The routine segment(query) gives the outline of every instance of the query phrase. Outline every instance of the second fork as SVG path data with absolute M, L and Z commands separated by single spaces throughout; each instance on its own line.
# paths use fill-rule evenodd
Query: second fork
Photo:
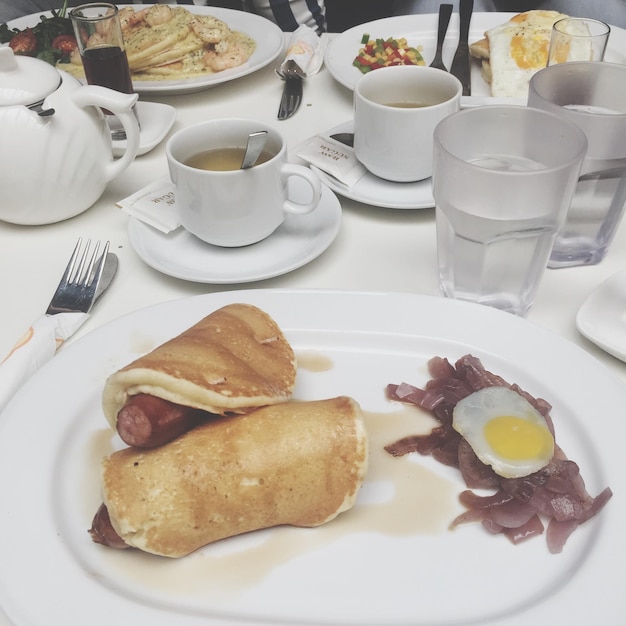
M 453 8 L 453 4 L 441 4 L 439 8 L 439 16 L 438 27 L 437 44 L 435 56 L 430 66 L 444 71 L 448 71 L 448 69 L 443 62 L 442 53 L 443 45 L 449 24 Z

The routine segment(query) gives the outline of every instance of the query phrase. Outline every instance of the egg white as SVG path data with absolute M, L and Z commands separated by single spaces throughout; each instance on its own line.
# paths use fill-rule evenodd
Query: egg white
M 506 387 L 487 387 L 471 394 L 457 403 L 453 412 L 453 426 L 468 442 L 479 459 L 484 463 L 491 466 L 498 475 L 508 478 L 516 478 L 526 476 L 539 470 L 549 463 L 554 453 L 554 439 L 543 416 L 521 395 Z M 501 426 L 505 423 L 504 430 L 500 429 L 496 437 L 489 432 L 490 428 Z M 530 441 L 524 438 L 521 432 L 527 428 L 530 432 Z M 508 454 L 511 449 L 515 454 Z
M 546 66 L 552 27 L 556 21 L 567 16 L 558 12 L 534 10 L 517 15 L 508 22 L 489 30 L 485 33 L 489 43 L 489 60 L 491 80 L 491 94 L 496 97 L 513 97 L 522 98 L 527 96 L 529 79 L 538 71 Z

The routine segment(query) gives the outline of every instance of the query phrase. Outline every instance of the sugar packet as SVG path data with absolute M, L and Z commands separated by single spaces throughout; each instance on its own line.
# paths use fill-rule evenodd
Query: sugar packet
M 173 185 L 168 176 L 155 181 L 138 191 L 117 203 L 117 205 L 130 215 L 164 233 L 168 233 L 177 229 L 180 224 L 175 198 Z
M 332 176 L 348 187 L 354 186 L 368 170 L 358 161 L 352 148 L 327 136 L 321 135 L 316 135 L 303 142 L 294 148 L 293 153 L 300 158 Z

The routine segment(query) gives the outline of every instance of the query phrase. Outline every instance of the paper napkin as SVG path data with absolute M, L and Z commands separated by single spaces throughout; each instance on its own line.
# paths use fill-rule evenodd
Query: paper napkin
M 0 377 L 2 381 L 0 388 L 0 412 L 15 393 L 38 369 L 52 358 L 62 343 L 78 330 L 87 319 L 89 314 L 79 312 L 68 312 L 54 315 L 42 315 L 35 321 L 0 364 Z
M 327 39 L 319 37 L 314 30 L 307 26 L 302 24 L 290 35 L 285 59 L 281 65 L 281 70 L 283 70 L 288 60 L 293 60 L 300 68 L 304 72 L 306 77 L 310 77 L 319 71 L 323 63 L 324 55 Z

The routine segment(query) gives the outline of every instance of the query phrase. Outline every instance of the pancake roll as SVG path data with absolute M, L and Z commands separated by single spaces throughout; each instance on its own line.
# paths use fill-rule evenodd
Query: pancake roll
M 175 558 L 184 556 L 214 541 L 260 529 L 281 525 L 312 527 L 326 523 L 353 506 L 367 470 L 368 444 L 362 413 L 357 401 L 345 396 L 309 402 L 291 402 L 260 408 L 246 415 L 221 417 L 203 423 L 165 445 L 147 450 L 128 448 L 113 453 L 102 461 L 102 496 L 111 526 L 123 544 L 154 554 Z M 90 532 L 96 542 L 96 529 Z

